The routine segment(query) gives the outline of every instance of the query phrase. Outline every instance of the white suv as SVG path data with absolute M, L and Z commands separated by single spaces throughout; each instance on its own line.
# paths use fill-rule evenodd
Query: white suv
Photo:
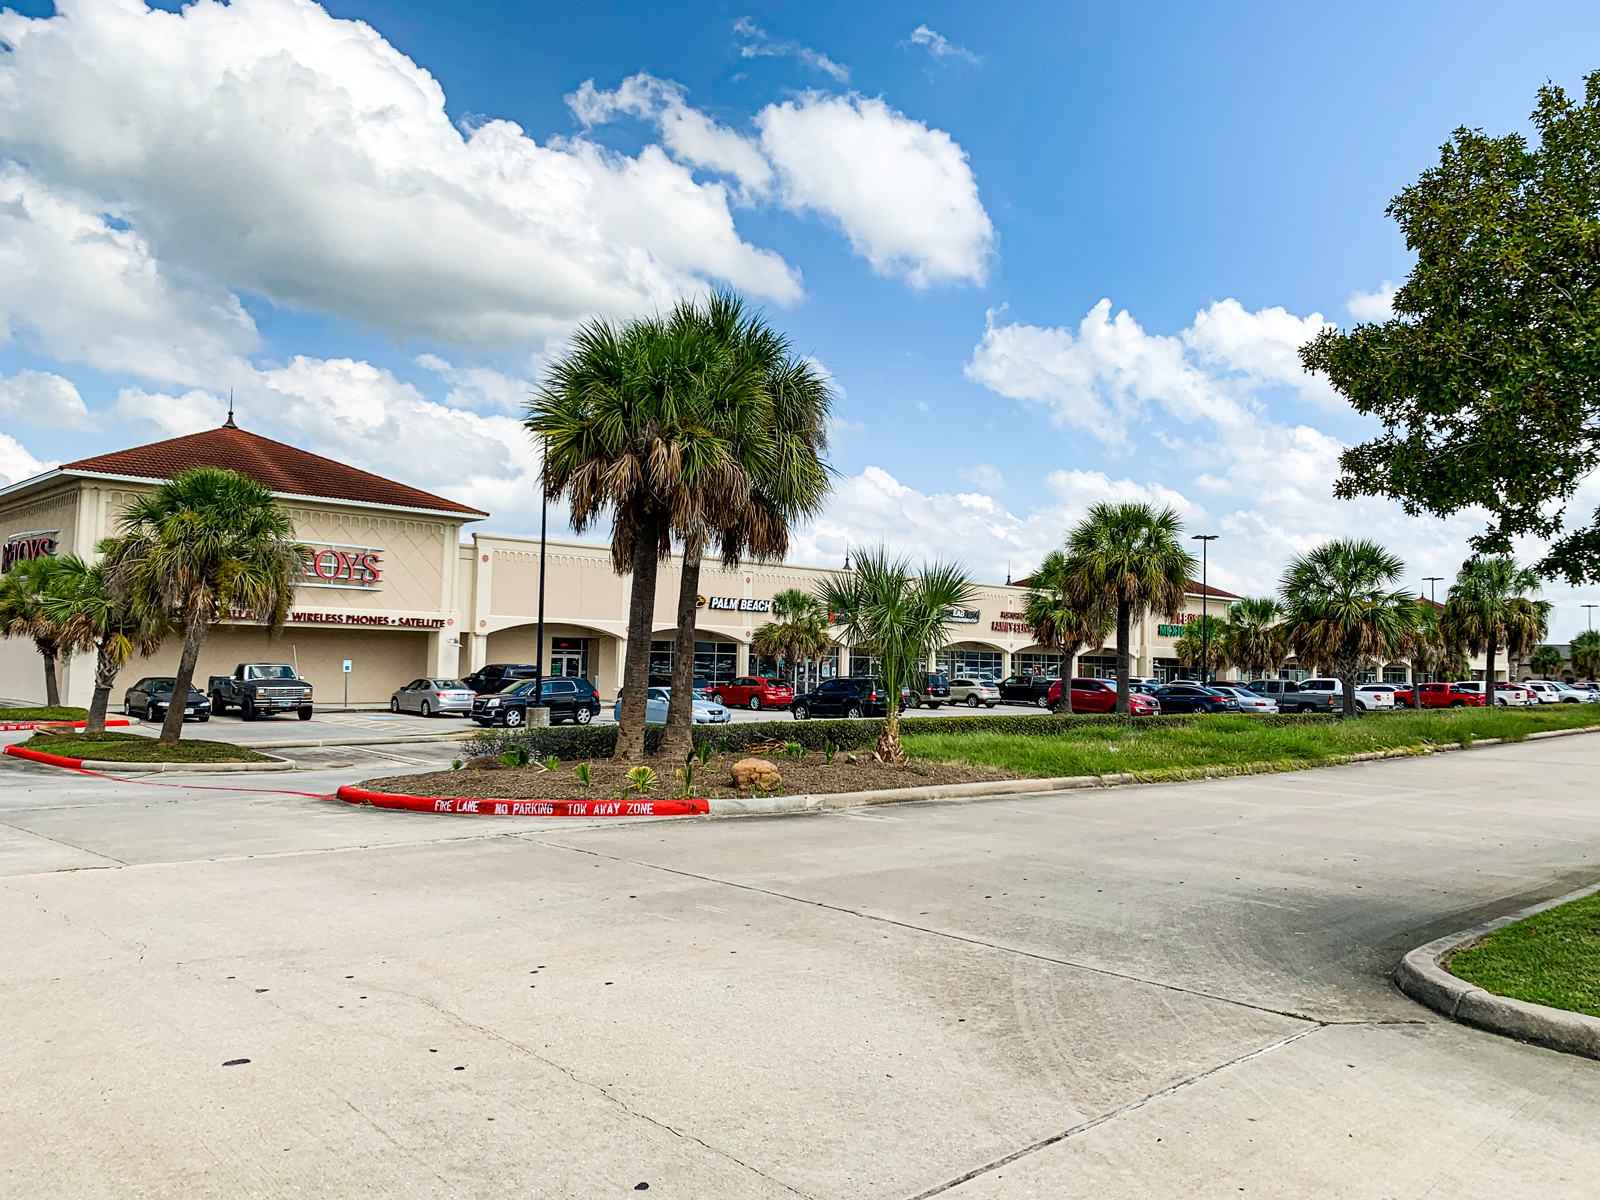
M 1580 703 L 1600 701 L 1600 695 L 1574 688 L 1564 683 L 1546 680 L 1527 680 L 1520 685 L 1533 692 L 1541 704 L 1566 703 Z
M 979 676 L 963 676 L 950 679 L 949 684 L 949 701 L 952 705 L 965 703 L 969 707 L 976 708 L 981 705 L 990 708 L 995 707 L 1001 697 L 999 691 L 993 682 Z

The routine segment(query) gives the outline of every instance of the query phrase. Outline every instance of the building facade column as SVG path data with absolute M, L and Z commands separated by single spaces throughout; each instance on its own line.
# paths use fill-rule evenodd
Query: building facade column
M 468 673 L 476 672 L 486 665 L 488 654 L 487 645 L 488 639 L 487 635 L 474 632 L 469 635 Z

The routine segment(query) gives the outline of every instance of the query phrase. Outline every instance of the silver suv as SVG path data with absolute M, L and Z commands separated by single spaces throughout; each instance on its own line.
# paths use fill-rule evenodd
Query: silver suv
M 963 703 L 972 708 L 981 706 L 992 708 L 999 702 L 1000 694 L 993 681 L 977 676 L 962 676 L 949 680 L 949 702 L 953 705 Z

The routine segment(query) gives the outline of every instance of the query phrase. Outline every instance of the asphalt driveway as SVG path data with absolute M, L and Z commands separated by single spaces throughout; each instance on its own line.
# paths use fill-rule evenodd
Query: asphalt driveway
M 311 797 L 242 790 L 221 776 L 137 786 L 14 768 L 0 773 L 0 919 L 8 932 L 0 1071 L 11 1117 L 0 1129 L 0 1192 L 22 1196 L 602 1196 L 640 1191 L 676 1197 L 1591 1197 L 1600 1168 L 1600 1066 L 1445 1023 L 1396 992 L 1386 974 L 1408 948 L 1600 877 L 1599 735 L 1299 774 L 955 804 L 903 805 L 808 817 L 622 824 L 445 818 L 355 809 Z M 325 791 L 360 772 L 329 770 L 250 780 L 250 787 Z

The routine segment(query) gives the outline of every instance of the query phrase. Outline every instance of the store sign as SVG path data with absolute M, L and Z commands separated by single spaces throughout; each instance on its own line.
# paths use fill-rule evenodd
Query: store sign
M 15 563 L 40 557 L 56 555 L 59 529 L 31 531 L 10 535 L 6 540 L 0 554 L 0 573 L 8 572 Z
M 946 611 L 945 621 L 951 623 L 978 624 L 981 619 L 981 611 L 977 610 L 958 608 L 951 608 Z
M 381 590 L 381 581 L 383 548 L 366 547 L 327 543 L 303 543 L 307 550 L 303 563 L 303 576 L 297 586 L 373 591 Z
M 354 626 L 372 626 L 398 628 L 437 629 L 445 627 L 447 621 L 443 618 L 413 617 L 396 617 L 355 613 L 322 613 L 293 611 L 288 614 L 289 623 L 299 623 Z
M 1001 620 L 991 622 L 991 631 L 1030 635 L 1032 631 L 1026 620 L 1026 614 L 1021 612 L 1008 612 L 1002 611 L 1000 615 Z
M 1177 623 L 1158 624 L 1157 629 L 1158 636 L 1167 637 L 1181 637 L 1185 632 L 1185 627 L 1190 623 L 1198 619 L 1197 614 L 1187 614 L 1180 614 Z
M 710 597 L 697 597 L 697 607 L 703 607 L 715 611 L 728 611 L 770 613 L 772 609 L 772 601 L 768 599 L 753 599 L 732 597 L 712 596 Z

